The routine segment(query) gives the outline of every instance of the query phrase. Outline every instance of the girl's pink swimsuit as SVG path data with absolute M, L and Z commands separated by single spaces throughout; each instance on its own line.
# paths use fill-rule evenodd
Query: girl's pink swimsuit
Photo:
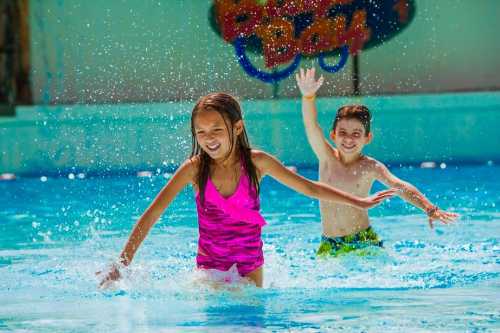
M 261 229 L 266 223 L 259 211 L 260 207 L 259 197 L 251 183 L 245 169 L 242 164 L 239 183 L 235 191 L 231 196 L 224 198 L 217 190 L 209 176 L 205 188 L 205 199 L 202 206 L 199 193 L 196 196 L 199 227 L 199 237 L 197 261 L 198 268 L 219 270 L 226 271 L 235 264 L 240 275 L 244 276 L 263 265 L 264 261 L 262 248 Z

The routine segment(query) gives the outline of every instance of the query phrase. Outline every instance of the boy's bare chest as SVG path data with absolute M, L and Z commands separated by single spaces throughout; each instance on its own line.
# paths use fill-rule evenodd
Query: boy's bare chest
M 320 176 L 320 180 L 347 192 L 364 196 L 368 194 L 372 185 L 373 181 L 372 177 L 369 171 L 365 169 L 362 165 L 351 166 L 347 167 L 338 162 L 321 165 L 319 172 Z

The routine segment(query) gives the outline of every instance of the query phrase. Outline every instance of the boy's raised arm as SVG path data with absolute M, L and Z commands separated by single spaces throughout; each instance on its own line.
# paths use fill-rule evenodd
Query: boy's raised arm
M 301 68 L 298 74 L 296 74 L 296 81 L 302 95 L 302 114 L 307 137 L 310 144 L 314 152 L 319 160 L 327 159 L 332 150 L 331 146 L 326 139 L 320 126 L 317 119 L 317 112 L 315 102 L 315 96 L 317 91 L 323 83 L 323 79 L 322 75 L 317 81 L 315 78 L 315 68 L 308 69 L 305 71 Z
M 458 216 L 458 214 L 444 211 L 429 201 L 416 187 L 409 183 L 398 178 L 391 173 L 386 166 L 379 162 L 375 162 L 375 178 L 386 185 L 400 190 L 400 195 L 404 200 L 421 209 L 427 214 L 429 225 L 433 229 L 433 221 L 438 220 L 445 224 L 453 222 Z

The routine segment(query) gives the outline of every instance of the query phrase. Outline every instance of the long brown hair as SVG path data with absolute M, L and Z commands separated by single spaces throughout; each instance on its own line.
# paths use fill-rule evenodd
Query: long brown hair
M 233 144 L 234 140 L 232 128 L 237 121 L 242 120 L 242 115 L 241 108 L 237 100 L 231 95 L 224 93 L 213 93 L 202 97 L 198 100 L 193 109 L 191 117 L 192 149 L 191 158 L 198 155 L 200 162 L 196 179 L 199 190 L 201 202 L 204 203 L 205 188 L 209 175 L 211 158 L 201 147 L 197 142 L 194 124 L 194 119 L 198 113 L 205 111 L 216 111 L 221 115 L 224 121 L 230 137 L 231 146 L 229 154 L 233 153 Z M 245 128 L 244 126 L 242 131 L 237 138 L 237 148 L 241 156 L 241 159 L 247 173 L 250 181 L 253 187 L 257 196 L 260 189 L 256 168 L 251 159 L 251 148 Z

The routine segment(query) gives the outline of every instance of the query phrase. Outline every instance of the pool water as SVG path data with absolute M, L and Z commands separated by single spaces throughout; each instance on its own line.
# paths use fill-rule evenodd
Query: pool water
M 322 261 L 314 257 L 321 234 L 318 202 L 298 194 L 267 178 L 262 183 L 262 212 L 268 222 L 263 234 L 266 263 L 264 289 L 258 289 L 238 282 L 211 286 L 218 277 L 209 277 L 194 270 L 197 235 L 196 211 L 191 189 L 184 190 L 171 205 L 140 248 L 132 265 L 124 274 L 124 278 L 111 289 L 99 290 L 95 272 L 104 268 L 119 254 L 136 220 L 171 175 L 162 173 L 149 177 L 119 176 L 95 177 L 25 178 L 0 182 L 0 331 L 77 332 L 101 331 L 112 332 L 295 332 L 362 331 L 373 332 L 466 331 L 500 331 L 500 245 L 500 197 L 499 166 L 484 165 L 423 169 L 416 167 L 392 167 L 395 174 L 417 186 L 436 204 L 461 214 L 460 220 L 452 226 L 439 225 L 434 231 L 429 229 L 425 215 L 398 199 L 393 199 L 370 211 L 374 227 L 384 241 L 385 251 L 374 257 L 347 256 Z M 316 169 L 299 169 L 300 174 L 316 179 Z M 236 277 L 229 272 L 223 279 Z

